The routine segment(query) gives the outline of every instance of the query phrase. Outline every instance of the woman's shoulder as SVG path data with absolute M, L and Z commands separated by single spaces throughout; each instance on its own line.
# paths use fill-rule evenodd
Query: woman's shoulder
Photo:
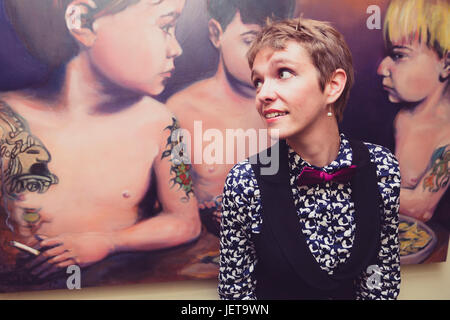
M 255 180 L 255 175 L 252 167 L 248 158 L 246 159 L 241 161 L 235 164 L 230 170 L 225 181 L 229 184 L 251 184 L 252 181 Z
M 225 181 L 223 196 L 223 209 L 222 216 L 224 220 L 231 219 L 236 219 L 244 225 L 246 225 L 248 229 L 256 227 L 260 218 L 258 211 L 260 207 L 260 193 L 252 167 L 248 159 L 246 159 L 234 165 L 229 172 Z
M 388 157 L 392 155 L 393 157 L 393 155 L 392 151 L 388 148 L 384 146 L 369 142 L 363 142 L 364 144 L 368 149 L 371 156 L 371 157 L 375 158 L 376 156 L 383 157 Z
M 364 142 L 369 151 L 370 157 L 370 161 L 377 166 L 378 175 L 385 175 L 390 174 L 399 175 L 399 165 L 398 161 L 395 156 L 388 148 L 374 143 Z
M 248 159 L 239 162 L 234 165 L 229 172 L 225 180 L 224 191 L 224 196 L 231 196 L 234 198 L 244 198 L 253 202 L 260 194 L 255 175 L 251 164 Z

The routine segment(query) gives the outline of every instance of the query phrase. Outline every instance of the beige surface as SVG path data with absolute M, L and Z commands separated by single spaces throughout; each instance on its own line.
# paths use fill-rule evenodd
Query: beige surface
M 115 287 L 89 288 L 78 290 L 63 290 L 43 292 L 5 294 L 0 294 L 0 300 L 7 299 L 159 299 L 163 300 L 170 299 L 179 300 L 186 299 L 218 299 L 216 287 L 217 283 L 215 280 L 203 280 L 201 281 L 196 281 L 129 286 L 125 287 Z M 401 290 L 399 300 L 418 299 L 450 299 L 450 261 L 442 263 L 438 263 L 423 265 L 415 265 L 403 266 L 401 274 L 402 278 Z M 450 260 L 450 251 L 447 258 Z

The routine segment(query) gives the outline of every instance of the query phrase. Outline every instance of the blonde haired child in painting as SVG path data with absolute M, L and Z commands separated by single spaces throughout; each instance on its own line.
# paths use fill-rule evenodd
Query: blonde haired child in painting
M 394 121 L 396 145 L 396 156 L 399 161 L 402 179 L 400 199 L 400 213 L 426 222 L 435 215 L 444 213 L 441 219 L 448 225 L 450 213 L 436 208 L 450 205 L 448 192 L 450 152 L 450 99 L 448 86 L 450 69 L 450 2 L 446 0 L 393 0 L 388 7 L 384 24 L 384 34 L 388 55 L 383 59 L 378 68 L 378 74 L 382 76 L 383 88 L 387 91 L 390 102 L 402 104 L 402 108 L 398 113 Z
M 0 95 L 0 127 L 2 135 L 2 206 L 7 214 L 6 223 L 14 232 L 14 240 L 39 250 L 40 254 L 26 266 L 28 275 L 43 279 L 52 274 L 65 271 L 66 266 L 75 264 L 85 268 L 116 253 L 154 250 L 173 247 L 195 240 L 201 231 L 197 203 L 190 188 L 180 184 L 177 175 L 185 174 L 171 159 L 170 154 L 173 147 L 172 134 L 177 125 L 174 115 L 152 97 L 161 93 L 174 68 L 174 59 L 183 52 L 175 37 L 175 26 L 186 0 L 68 0 L 52 1 L 5 0 L 6 11 L 16 33 L 32 54 L 53 69 L 53 77 L 43 84 L 12 92 L 5 92 Z M 156 192 L 162 211 L 156 216 L 144 216 L 140 204 L 150 187 L 156 185 Z

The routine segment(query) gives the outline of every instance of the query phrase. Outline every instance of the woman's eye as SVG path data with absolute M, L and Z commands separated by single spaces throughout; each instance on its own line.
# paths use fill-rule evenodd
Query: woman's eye
M 291 72 L 288 70 L 280 70 L 279 75 L 280 79 L 288 79 L 293 76 L 292 72 Z

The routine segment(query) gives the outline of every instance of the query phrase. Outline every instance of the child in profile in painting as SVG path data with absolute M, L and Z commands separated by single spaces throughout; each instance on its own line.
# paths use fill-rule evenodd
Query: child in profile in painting
M 385 16 L 384 33 L 388 55 L 383 59 L 378 68 L 378 73 L 382 78 L 382 84 L 388 95 L 389 101 L 402 106 L 394 121 L 396 146 L 395 154 L 400 164 L 402 179 L 400 209 L 400 213 L 422 221 L 429 221 L 433 216 L 435 221 L 443 222 L 450 231 L 450 196 L 449 192 L 450 166 L 450 94 L 449 85 L 450 63 L 450 2 L 443 0 L 392 0 Z
M 182 174 L 179 163 L 173 162 L 170 153 L 177 141 L 173 141 L 171 135 L 178 125 L 173 115 L 151 96 L 161 93 L 174 68 L 174 59 L 182 53 L 174 33 L 176 23 L 184 4 L 185 0 L 59 0 L 26 1 L 22 0 L 5 0 L 5 9 L 17 34 L 29 50 L 54 72 L 47 82 L 22 90 L 2 93 L 0 97 L 0 118 L 2 174 L 2 205 L 6 214 L 5 223 L 13 230 L 13 240 L 38 250 L 39 255 L 26 266 L 27 272 L 35 278 L 43 279 L 74 264 L 84 268 L 117 253 L 163 249 L 190 242 L 198 237 L 200 230 L 197 202 L 193 196 L 191 186 L 180 186 L 176 181 L 176 176 Z M 154 217 L 141 219 L 140 203 L 151 185 L 156 185 L 156 192 L 162 211 Z

